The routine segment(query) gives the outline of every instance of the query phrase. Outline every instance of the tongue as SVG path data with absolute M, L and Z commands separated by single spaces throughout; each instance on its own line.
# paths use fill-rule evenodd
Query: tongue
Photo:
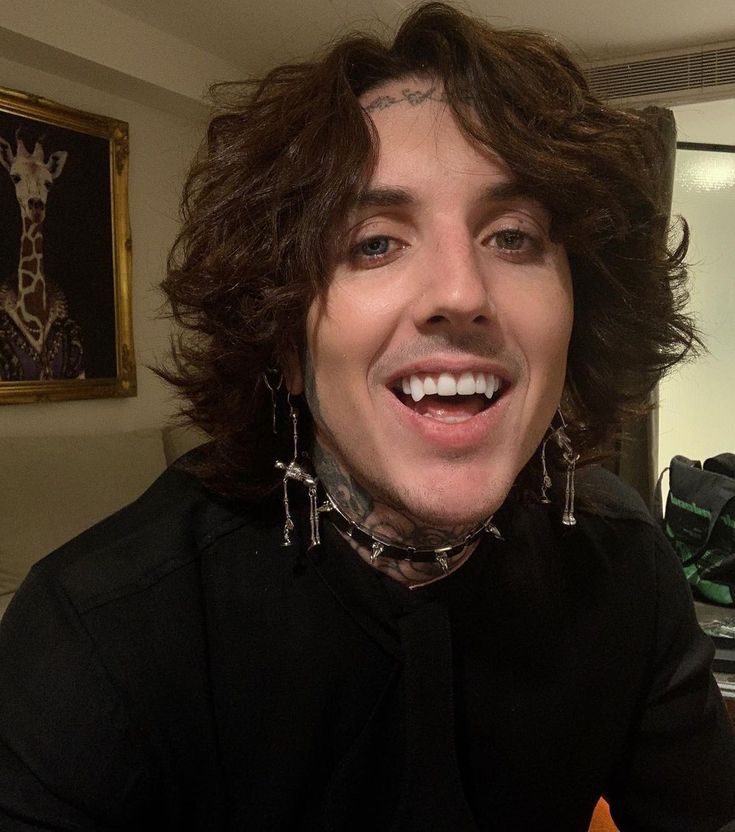
M 428 396 L 416 403 L 409 399 L 409 405 L 419 414 L 426 417 L 449 422 L 464 421 L 480 413 L 489 403 L 486 397 L 479 395 L 471 396 L 456 396 L 450 397 Z

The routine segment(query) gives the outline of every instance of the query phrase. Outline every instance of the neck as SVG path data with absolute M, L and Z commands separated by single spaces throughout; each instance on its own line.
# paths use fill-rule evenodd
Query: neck
M 421 549 L 438 549 L 455 545 L 473 533 L 477 528 L 460 525 L 448 528 L 440 528 L 421 522 L 384 502 L 375 498 L 350 475 L 336 458 L 317 443 L 314 454 L 316 472 L 322 484 L 343 516 L 369 534 L 394 546 Z M 440 579 L 459 567 L 477 547 L 478 539 L 474 540 L 449 558 L 420 561 L 390 556 L 390 550 L 377 557 L 374 549 L 354 537 L 342 532 L 351 545 L 366 562 L 403 584 L 413 587 Z
M 43 222 L 35 223 L 28 217 L 24 215 L 21 239 L 19 261 L 19 272 L 24 263 L 29 263 L 35 260 L 42 264 L 43 258 Z
M 31 342 L 37 350 L 41 350 L 49 317 L 48 302 L 43 265 L 43 235 L 42 224 L 36 224 L 24 216 L 18 268 L 17 315 Z

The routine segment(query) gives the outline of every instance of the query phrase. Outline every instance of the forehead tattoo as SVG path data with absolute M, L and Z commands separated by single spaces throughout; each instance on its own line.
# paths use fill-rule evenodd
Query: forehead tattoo
M 402 88 L 400 95 L 385 94 L 374 97 L 363 109 L 367 114 L 386 109 L 397 104 L 406 103 L 410 106 L 415 107 L 420 105 L 427 101 L 432 101 L 442 103 L 448 103 L 449 99 L 444 89 L 432 86 L 427 89 L 420 89 Z M 457 99 L 466 105 L 473 106 L 476 101 L 475 96 L 470 91 L 464 90 L 458 93 Z
M 396 104 L 405 102 L 414 107 L 418 106 L 428 100 L 437 102 L 446 103 L 447 99 L 445 92 L 442 90 L 437 91 L 435 87 L 431 87 L 423 90 L 406 88 L 402 89 L 400 96 L 388 95 L 379 95 L 372 99 L 364 108 L 365 112 L 370 113 L 386 109 Z

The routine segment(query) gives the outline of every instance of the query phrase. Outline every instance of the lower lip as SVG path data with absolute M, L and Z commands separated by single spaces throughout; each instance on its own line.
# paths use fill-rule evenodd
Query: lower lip
M 445 422 L 429 417 L 420 415 L 402 403 L 391 391 L 387 391 L 393 409 L 400 421 L 423 441 L 438 448 L 448 450 L 468 450 L 486 443 L 493 432 L 508 405 L 509 397 L 505 394 L 493 401 L 490 407 L 461 422 Z

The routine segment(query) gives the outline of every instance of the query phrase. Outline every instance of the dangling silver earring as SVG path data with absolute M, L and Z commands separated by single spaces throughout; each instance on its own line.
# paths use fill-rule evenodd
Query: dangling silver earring
M 291 534 L 295 527 L 290 511 L 288 492 L 288 480 L 293 480 L 304 483 L 308 489 L 310 508 L 310 548 L 320 544 L 317 499 L 317 480 L 298 464 L 298 410 L 292 406 L 290 394 L 287 394 L 288 408 L 293 427 L 293 460 L 287 464 L 281 461 L 276 461 L 275 467 L 284 471 L 283 482 L 283 497 L 285 517 L 282 546 L 292 545 Z
M 576 526 L 576 518 L 574 514 L 575 488 L 575 478 L 576 464 L 579 458 L 579 454 L 575 453 L 566 431 L 567 426 L 561 410 L 557 410 L 561 424 L 558 428 L 552 429 L 551 434 L 543 441 L 541 454 L 542 468 L 542 491 L 541 502 L 546 503 L 550 502 L 546 492 L 552 483 L 546 467 L 546 444 L 550 438 L 554 438 L 562 453 L 566 466 L 565 502 L 562 517 L 562 524 L 569 526 Z
M 549 504 L 551 501 L 548 496 L 547 491 L 552 485 L 552 480 L 548 473 L 546 462 L 546 446 L 551 436 L 547 436 L 544 440 L 541 447 L 542 482 L 541 489 L 541 497 L 540 502 L 544 504 Z
M 579 454 L 575 453 L 563 426 L 557 433 L 557 440 L 562 451 L 562 454 L 567 466 L 566 472 L 565 503 L 562 518 L 562 523 L 567 526 L 572 526 L 576 525 L 576 518 L 574 514 L 575 488 L 575 478 L 576 464 L 579 458 Z
M 272 404 L 272 425 L 273 435 L 277 434 L 277 428 L 276 424 L 277 410 L 276 394 L 281 388 L 283 381 L 283 377 L 281 373 L 274 369 L 270 369 L 263 373 L 263 379 L 266 386 L 270 392 Z M 269 374 L 278 379 L 276 383 L 271 384 L 269 378 Z

